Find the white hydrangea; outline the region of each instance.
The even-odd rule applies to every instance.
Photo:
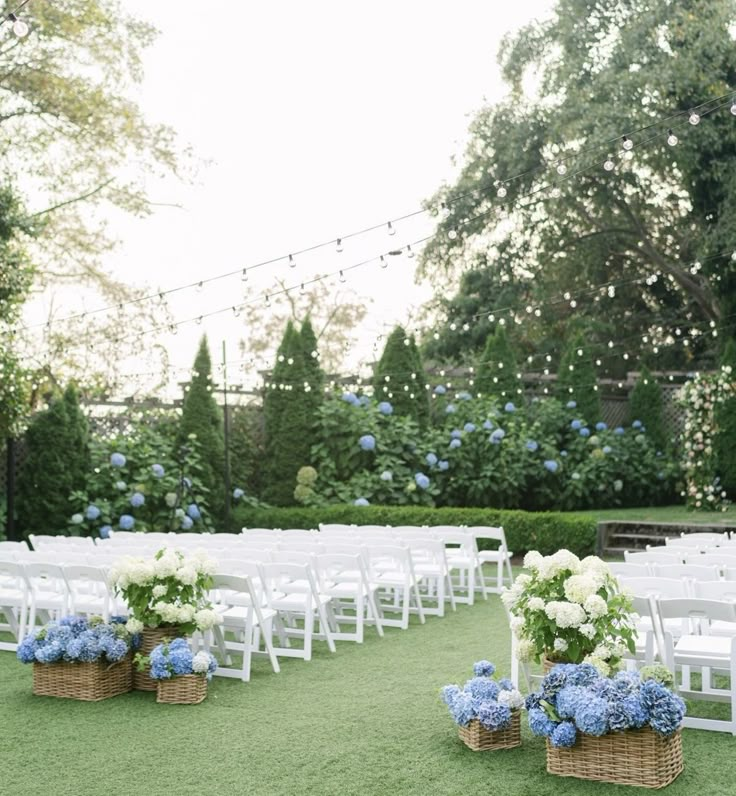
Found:
[[[207,630],[218,624],[221,624],[223,620],[221,616],[215,611],[210,609],[201,609],[195,613],[194,620],[199,630]]]
[[[175,575],[180,565],[180,559],[174,551],[167,549],[162,556],[162,557],[155,561],[154,566],[155,573],[158,578],[166,578]]]
[[[161,618],[164,623],[171,624],[176,624],[179,620],[179,606],[173,603],[167,603],[162,601],[158,601],[153,605],[153,609]]]
[[[589,597],[594,594],[600,587],[599,582],[587,575],[573,575],[566,580],[564,586],[565,595],[569,601],[580,604],[584,604]]]
[[[519,661],[523,662],[527,662],[531,660],[535,653],[535,645],[529,640],[523,639],[518,642],[516,649],[516,656]]]
[[[193,656],[192,667],[193,672],[199,674],[208,672],[210,661],[210,654],[204,651],[200,651]]]
[[[210,576],[216,574],[218,567],[218,562],[214,559],[210,557],[206,550],[199,548],[194,551],[192,555],[186,562],[188,566],[192,566],[199,574]]]
[[[503,604],[508,610],[512,610],[515,606],[518,600],[518,595],[508,588],[502,590],[500,597]]]
[[[179,568],[176,572],[176,578],[181,584],[192,586],[197,582],[198,574],[196,570],[193,566],[186,565]]]
[[[580,571],[581,563],[577,555],[565,549],[560,549],[550,557],[555,562],[564,570],[569,570],[575,574]]]
[[[565,652],[568,648],[568,642],[564,639],[560,638],[556,638],[554,642],[554,650],[560,652]]]
[[[596,575],[604,580],[610,578],[611,574],[610,566],[597,556],[590,555],[581,560],[581,572],[591,575]]]
[[[195,607],[190,604],[184,604],[179,606],[178,607],[178,613],[177,611],[178,622],[184,624],[191,622],[194,618],[195,614]]]
[[[611,656],[613,651],[612,651],[611,647],[602,643],[597,645],[591,654],[592,657],[596,657],[604,660],[608,660]]]
[[[155,599],[163,597],[167,592],[167,587],[159,584],[153,587],[152,594]]]
[[[578,629],[581,634],[587,638],[591,639],[595,636],[596,632],[596,628],[591,623],[585,623],[580,625]]]
[[[142,632],[144,627],[143,622],[140,621],[134,618],[130,618],[127,622],[125,626],[127,631],[132,634],[137,634]]]
[[[584,601],[583,606],[585,610],[591,618],[599,618],[605,616],[608,611],[608,606],[605,600],[600,596],[596,594],[592,594]]]
[[[550,601],[545,608],[545,612],[548,618],[555,622],[559,628],[574,628],[578,627],[585,622],[586,616],[582,606],[574,603],[559,601]]]
[[[523,564],[524,568],[533,570],[537,570],[540,564],[543,560],[543,556],[537,551],[529,551],[525,556],[523,560]]]
[[[511,709],[519,709],[523,707],[525,703],[524,698],[518,690],[514,689],[510,691],[506,690],[500,691],[497,700],[500,705],[504,705]]]
[[[541,611],[545,610],[545,603],[543,599],[539,597],[533,597],[529,599],[527,604],[528,608],[533,611]]]
[[[524,618],[519,616],[513,616],[510,621],[510,628],[512,632],[515,636],[519,637],[523,628],[525,624]]]
[[[589,663],[595,667],[601,676],[606,677],[610,675],[611,670],[610,666],[606,662],[606,661],[594,655],[585,657],[584,662]]]

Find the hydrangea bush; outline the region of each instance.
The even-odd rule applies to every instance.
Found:
[[[216,572],[217,564],[204,550],[197,550],[191,555],[186,556],[180,552],[170,549],[163,549],[158,551],[153,559],[126,557],[115,564],[110,573],[110,582],[116,592],[124,598],[129,607],[131,618],[126,626],[133,632],[140,632],[144,626],[178,625],[188,635],[196,630],[208,630],[223,620],[212,608],[206,596],[213,584],[212,575]]]
[[[581,559],[564,549],[545,557],[535,551],[528,552],[524,559],[525,572],[517,576],[511,588],[505,590],[500,597],[512,616],[511,628],[518,640],[517,653],[520,660],[540,660],[543,655],[550,659],[575,664],[588,661],[604,674],[617,665],[627,650],[633,653],[635,648],[635,630],[630,598],[619,590],[618,583],[607,564],[594,555]]]
[[[192,674],[203,676],[210,680],[217,667],[217,661],[209,652],[201,651],[193,653],[186,639],[179,638],[172,641],[167,641],[155,647],[147,657],[136,655],[136,663],[139,669],[143,669],[146,664],[150,664],[150,676],[154,679],[169,679],[176,676]]]
[[[570,747],[574,745],[579,732],[594,736],[648,727],[663,736],[672,735],[680,726],[685,713],[685,702],[670,690],[666,683],[644,669],[640,672],[620,672],[612,678],[603,677],[593,665],[560,664],[554,667],[542,681],[541,690],[526,698],[529,726],[533,734],[547,737],[552,745],[558,747]]]
[[[726,491],[721,487],[717,469],[717,458],[715,450],[715,438],[718,432],[716,412],[718,406],[736,395],[736,383],[730,366],[724,364],[718,373],[710,374],[698,374],[681,388],[678,397],[686,412],[683,434],[683,457],[682,466],[685,477],[685,488],[682,493],[689,508],[726,511],[729,504]]]
[[[608,428],[604,422],[590,423],[579,412],[574,401],[562,402],[555,398],[536,399],[527,404],[473,397],[468,393],[458,393],[450,400],[447,391],[433,394],[433,426],[423,429],[412,419],[387,410],[386,403],[350,393],[324,403],[319,412],[320,442],[313,446],[311,460],[316,476],[308,485],[298,482],[294,497],[308,506],[329,503],[468,506],[538,510],[599,507],[667,502],[676,491],[679,465],[649,439],[642,423],[636,420],[628,427]]]
[[[126,617],[112,617],[109,622],[105,622],[102,617],[94,616],[87,619],[81,616],[68,616],[52,622],[28,635],[18,646],[17,658],[24,663],[85,662],[104,661],[114,663],[121,660],[140,643],[138,635],[130,632],[125,623]]]
[[[495,681],[492,677],[495,671],[495,665],[484,660],[475,663],[473,667],[474,677],[468,680],[462,688],[457,685],[447,685],[441,690],[441,695],[455,723],[461,726],[467,726],[470,721],[477,718],[483,727],[491,731],[501,730],[511,726],[512,712],[524,707],[524,700],[519,691],[515,689],[510,680],[506,679]]]

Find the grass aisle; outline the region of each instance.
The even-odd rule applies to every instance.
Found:
[[[0,700],[2,724],[2,768],[0,772],[0,793],[16,796],[44,793],[57,796],[127,796],[136,793],[233,796],[354,795],[470,796],[483,793],[538,796],[621,794],[621,787],[558,778],[545,774],[544,743],[525,732],[521,749],[477,754],[464,748],[437,692],[447,682],[465,682],[473,662],[484,657],[496,662],[502,675],[509,671],[509,642],[505,616],[496,596],[471,608],[464,606],[444,619],[430,618],[424,627],[414,623],[408,632],[390,629],[383,641],[370,634],[364,646],[341,642],[334,656],[318,643],[314,661],[285,660],[280,676],[259,660],[251,684],[214,678],[207,701],[196,707],[156,705],[154,695],[137,692],[96,704],[31,696],[31,667],[18,664],[13,653],[0,653]],[[668,796],[701,792],[713,796],[734,794],[736,740],[727,734],[685,731],[686,770],[667,791]]]

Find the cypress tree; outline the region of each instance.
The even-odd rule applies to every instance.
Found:
[[[585,338],[582,331],[574,335],[562,356],[558,373],[557,384],[558,394],[561,400],[565,401],[574,400],[577,404],[577,408],[583,419],[588,423],[593,423],[599,420],[601,416],[601,407],[599,393],[594,388],[597,383],[597,375],[591,358],[585,352]],[[582,355],[577,352],[582,351]]]
[[[318,393],[321,399],[324,388],[324,374],[319,362],[317,339],[310,319],[308,317],[302,324],[300,332],[300,336],[302,355],[304,368],[306,375],[306,382],[309,384],[311,393]]]
[[[306,400],[307,396],[312,396],[312,390],[305,392],[304,382],[310,383],[315,376],[313,372],[308,371],[304,361],[302,337],[290,320],[277,353],[277,359],[271,375],[271,384],[267,387],[264,401],[265,443],[266,458],[264,466],[265,482],[263,496],[265,500],[279,506],[292,505],[296,502],[293,496],[298,470],[309,463],[311,443],[313,434],[313,412],[312,399]]]
[[[488,335],[484,349],[476,368],[475,391],[482,394],[512,398],[517,395],[517,390],[520,386],[517,377],[517,365],[515,356],[506,333],[505,326],[498,324],[493,333]]]
[[[32,533],[54,533],[63,531],[67,526],[71,513],[70,497],[72,492],[84,489],[90,460],[87,423],[80,410],[77,393],[74,387],[68,387],[63,396],[53,399],[47,409],[35,415],[25,434],[26,455],[18,475],[16,504],[19,526],[24,535]]]
[[[715,444],[715,449],[717,460],[717,466],[723,488],[727,491],[729,499],[733,499],[736,494],[736,398],[730,398],[716,408],[716,421],[718,429]],[[731,337],[725,346],[721,361],[722,366],[730,366],[732,370],[731,377],[736,381],[736,341]]]
[[[389,401],[396,413],[413,417],[422,427],[427,424],[429,416],[429,399],[424,384],[425,376],[420,354],[413,337],[407,335],[402,326],[396,326],[388,338],[382,355],[374,369],[373,384],[374,396],[377,401]]]
[[[663,417],[663,409],[662,392],[659,383],[655,380],[647,367],[643,366],[639,377],[631,393],[629,400],[629,422],[639,419],[646,429],[647,434],[658,449],[662,450],[666,446],[666,441]]]
[[[209,491],[208,498],[209,507],[214,517],[219,517],[223,513],[225,500],[224,489],[224,444],[222,411],[216,402],[212,393],[213,388],[211,359],[206,334],[201,339],[198,351],[194,361],[192,378],[184,398],[181,420],[179,424],[178,445],[186,445],[190,434],[196,435],[202,464],[202,485]]]

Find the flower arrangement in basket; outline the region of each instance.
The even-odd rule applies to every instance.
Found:
[[[197,704],[205,699],[207,692],[207,684],[217,667],[217,661],[211,654],[205,651],[193,653],[185,639],[179,638],[172,641],[166,640],[154,648],[147,659],[139,654],[136,658],[137,666],[150,664],[150,677],[156,681],[157,702],[175,704]]]
[[[556,662],[572,663],[591,662],[604,675],[610,674],[627,650],[634,652],[635,629],[630,598],[621,592],[607,564],[594,555],[581,559],[564,548],[549,557],[532,550],[524,558],[525,573],[520,574],[500,598],[512,615],[511,628],[518,640],[517,657],[523,661],[546,659]]]
[[[137,648],[140,638],[129,632],[125,625],[125,617],[112,617],[109,623],[101,617],[68,616],[50,623],[28,635],[18,646],[17,657],[22,663],[33,663],[33,693],[39,695],[71,698],[96,702],[131,690],[131,651]]]
[[[560,775],[656,788],[663,787],[675,779],[683,768],[680,728],[685,712],[685,702],[669,689],[674,681],[670,672],[662,666],[645,667],[639,672],[620,672],[612,678],[602,676],[592,664],[566,664],[557,665],[543,679],[540,691],[526,698],[531,733],[547,738],[547,771]]]
[[[473,670],[475,676],[466,682],[462,689],[456,685],[447,685],[442,690],[442,697],[459,729],[459,736],[467,746],[475,751],[511,748],[520,745],[520,710],[524,705],[524,699],[508,678],[496,681],[491,678],[496,669],[493,664],[486,660],[474,663]]]
[[[197,630],[206,631],[223,620],[213,609],[207,597],[218,564],[203,550],[196,550],[191,556],[172,549],[160,549],[152,559],[127,557],[116,563],[110,574],[111,585],[127,602],[131,615],[127,626],[130,631],[142,633],[141,652],[146,656],[165,638],[188,635]],[[145,669],[134,674],[134,688],[138,690],[156,690]]]

